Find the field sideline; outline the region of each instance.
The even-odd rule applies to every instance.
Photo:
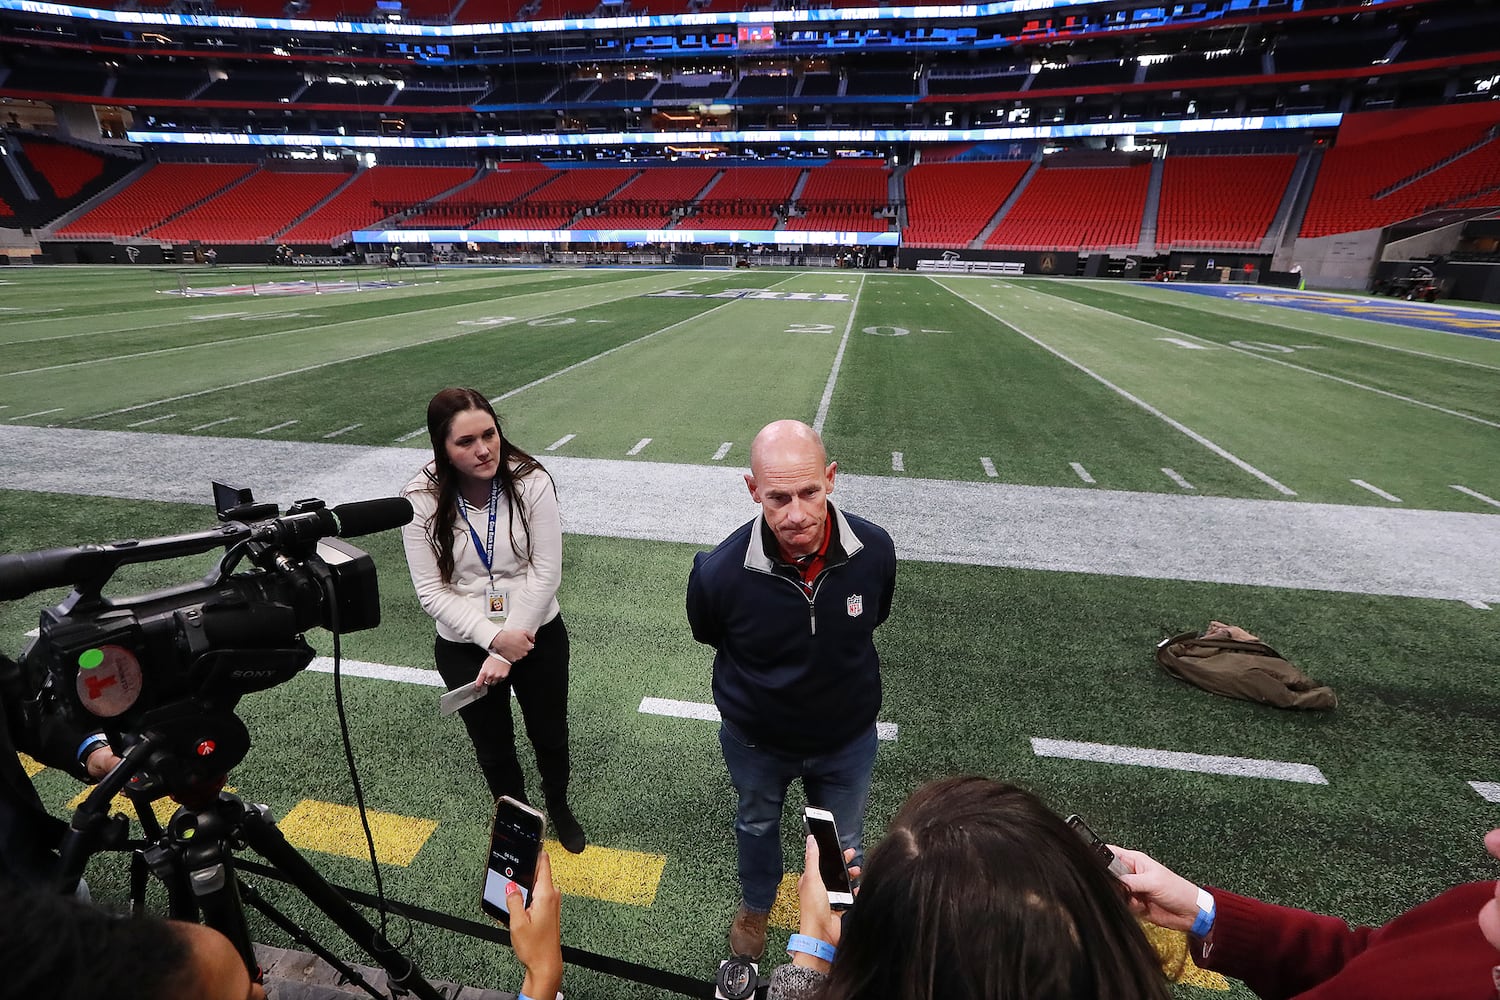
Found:
[[[335,502],[391,494],[422,461],[421,407],[436,387],[468,381],[495,398],[509,434],[548,463],[560,485],[567,541],[563,610],[574,637],[573,725],[580,812],[604,865],[642,865],[630,891],[601,888],[598,870],[569,873],[565,941],[698,977],[711,974],[733,904],[729,788],[709,722],[643,713],[642,704],[706,705],[708,653],[686,636],[681,593],[691,555],[754,513],[739,477],[754,429],[780,415],[818,422],[841,469],[834,498],[889,527],[903,559],[895,615],[881,633],[888,721],[869,818],[872,839],[915,783],[965,769],[1022,782],[1119,842],[1149,850],[1193,877],[1362,920],[1378,920],[1454,881],[1493,876],[1477,837],[1497,819],[1489,784],[1498,781],[1492,605],[1500,605],[1500,343],[1415,326],[1127,284],[840,272],[474,271],[430,273],[408,287],[320,296],[181,299],[176,274],[98,268],[6,273],[0,325],[0,520],[6,552],[207,527],[207,480],[220,475],[281,504],[310,494]],[[396,537],[364,538],[381,571],[383,626],[345,638],[345,656],[362,664],[344,684],[370,807],[432,827],[408,858],[386,870],[394,896],[470,916],[484,822],[477,777],[460,734],[434,718],[429,624],[412,599]],[[293,827],[314,809],[350,802],[331,724],[328,676],[314,670],[240,703],[255,745],[230,781]],[[1149,660],[1155,639],[1215,617],[1252,628],[1340,695],[1340,709],[1314,718],[1211,697],[1166,678]],[[416,948],[432,976],[505,988],[519,981],[510,958],[423,931]],[[159,562],[124,572],[132,588],[183,582],[202,572]],[[319,849],[312,860],[333,880],[368,885],[368,864]],[[0,630],[19,637],[52,591],[0,607]],[[650,996],[575,969],[569,996]],[[1304,781],[1223,761],[1311,767],[1324,781]],[[60,810],[78,789],[47,772],[36,780]],[[95,860],[103,892],[118,891],[109,858]]]

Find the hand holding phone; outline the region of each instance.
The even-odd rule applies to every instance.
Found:
[[[523,906],[529,906],[536,879],[537,865],[545,827],[545,818],[541,812],[506,795],[497,800],[492,828],[492,834],[481,902],[482,912],[508,926],[510,919],[510,909],[506,887],[512,882],[520,888]]]
[[[853,905],[854,898],[851,878],[832,813],[824,809],[810,806],[805,808],[804,819],[808,833],[814,837],[819,855],[819,875],[828,893],[830,908],[837,910],[846,909]]]
[[[512,906],[512,918],[510,922],[511,944],[517,959],[527,969],[521,992],[529,997],[545,998],[557,996],[562,983],[563,971],[560,937],[560,896],[552,879],[548,854],[542,849],[538,854],[533,890],[528,905],[518,886],[508,897],[507,902]]]

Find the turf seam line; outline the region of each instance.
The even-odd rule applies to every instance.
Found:
[[[1232,464],[1270,486],[1285,496],[1297,496],[1296,492],[1242,459],[1148,403],[1006,320],[979,304],[932,278],[928,279],[1010,329],[1087,375]]]

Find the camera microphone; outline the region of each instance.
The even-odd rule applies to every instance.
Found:
[[[246,539],[276,545],[314,542],[325,537],[351,538],[400,527],[412,521],[413,511],[409,501],[398,496],[345,503],[328,510],[318,500],[301,501],[284,516],[247,525],[233,522],[208,531],[146,542],[130,540],[110,543],[59,548],[30,553],[0,556],[0,601],[16,599],[43,588],[74,584],[100,577],[99,584],[122,564],[198,553]]]
[[[250,541],[284,544],[315,541],[327,537],[352,538],[403,526],[412,520],[413,512],[410,502],[404,498],[392,497],[346,503],[330,509],[323,507],[320,500],[299,501],[291,507],[287,515],[254,525],[250,534]]]
[[[335,506],[330,513],[335,520],[337,537],[350,538],[401,527],[412,521],[414,514],[410,501],[402,497],[389,497],[346,503]]]

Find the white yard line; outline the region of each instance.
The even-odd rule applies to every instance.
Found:
[[[998,472],[991,457],[981,457],[980,462],[982,468],[987,476],[993,478],[998,476]]]
[[[128,427],[133,428],[145,426],[176,417],[175,413],[161,415],[134,422],[127,425]]]
[[[725,458],[728,454],[732,446],[732,442],[723,442],[713,455],[711,461],[719,461]]]
[[[1489,604],[1483,601],[1470,599],[1470,600],[1463,601],[1466,605],[1476,610],[1481,610],[1485,611],[1492,610]]]
[[[294,419],[263,428],[255,432],[257,434],[264,434],[294,426],[301,421]]]
[[[1500,783],[1494,782],[1468,781],[1469,786],[1483,798],[1487,801],[1493,803],[1500,803]]]
[[[466,327],[456,331],[360,354],[351,355],[302,367],[121,408],[81,419],[95,420],[143,409],[184,399],[189,399],[301,374],[347,363],[491,331],[494,327]],[[298,335],[311,331],[367,322],[358,320],[303,327],[261,336]],[[400,314],[403,319],[431,312],[464,308],[464,306],[445,305]],[[543,314],[540,318],[575,310],[578,306]],[[623,295],[616,299],[608,300],[601,305],[635,296]],[[254,338],[241,338],[234,343],[242,343]],[[119,357],[99,360],[118,361]],[[528,295],[543,293],[524,293]],[[425,433],[425,429],[416,433]]]
[[[1361,479],[1350,479],[1351,483],[1360,487],[1388,501],[1395,503],[1399,503],[1403,502],[1400,498],[1389,493]]]
[[[904,453],[894,450],[891,454],[891,467],[893,472],[904,472]]]
[[[1319,768],[1309,764],[1228,756],[1210,755],[1125,746],[1048,739],[1033,737],[1031,741],[1033,752],[1038,756],[1216,774],[1328,785],[1327,779]]]
[[[1197,489],[1181,475],[1172,469],[1163,467],[1161,471],[1182,489],[1191,490]]]
[[[321,435],[323,439],[330,439],[338,437],[361,427],[363,423],[355,423]]]
[[[703,721],[718,722],[722,718],[716,706],[712,704],[650,697],[643,697],[638,710],[641,714],[650,714],[669,717],[693,719]],[[899,727],[897,723],[883,722],[876,722],[878,740],[895,742],[899,735]]]
[[[193,316],[183,319],[148,323],[141,326],[114,327],[38,337],[0,344],[9,348],[34,344],[44,344],[62,340],[98,336],[115,336],[126,333],[158,330],[170,327],[192,325],[224,319],[270,319],[285,311],[299,301],[300,296],[289,295],[285,296],[268,296],[263,301],[272,302],[272,307],[262,312],[247,310]],[[66,322],[75,323],[88,319],[88,317],[67,316],[50,316],[35,320],[26,319],[21,322]],[[467,278],[458,282],[445,284],[444,291],[457,291],[470,283]],[[473,282],[510,278],[511,274],[497,275],[489,277],[476,275]],[[371,289],[372,293],[403,290],[399,289]],[[589,287],[599,287],[609,284],[609,282],[590,283]],[[169,310],[151,310],[166,315],[176,314]],[[539,289],[535,291],[521,294],[542,294],[547,290]],[[236,295],[224,298],[226,304],[235,300]],[[419,286],[402,286],[406,290],[411,290]],[[216,340],[210,344],[223,343]],[[56,313],[62,310],[47,310]]]
[[[1464,494],[1480,500],[1492,506],[1500,507],[1500,501],[1461,485],[1451,485],[1450,488]]]
[[[631,456],[639,454],[652,440],[652,438],[647,437],[639,440],[633,447],[628,450],[626,454]]]
[[[60,407],[49,409],[16,416],[9,418],[12,421],[18,421],[55,413],[61,412],[66,408]]]
[[[1188,337],[1203,343],[1276,364],[1317,377],[1324,378],[1347,386],[1492,427],[1500,428],[1500,422],[1496,422],[1397,393],[1273,357],[1261,352],[1227,344],[1222,344],[1197,335],[1185,333],[1132,317],[1126,317],[1088,304],[1089,311],[1098,312],[1142,326],[1178,336]]]
[[[1087,484],[1095,484],[1096,481],[1080,463],[1076,462],[1071,462],[1070,467],[1079,478],[1082,481]]]
[[[219,419],[195,426],[189,431],[198,431],[225,424],[240,419],[232,416]]]
[[[565,435],[546,447],[545,451],[553,452],[565,445],[577,436],[573,432]]]
[[[1500,423],[1405,395],[1362,383],[1336,375],[1272,357],[1264,353],[1224,344],[1215,344],[1220,347],[1267,362],[1283,366],[1303,373],[1330,380],[1350,387],[1494,428],[1500,428]],[[1197,338],[1207,343],[1216,343],[1205,338]]]
[[[830,373],[812,426],[820,435],[825,425],[833,394],[857,312],[860,297],[862,293],[865,275],[861,274],[850,308],[849,317],[834,359]]]
[[[962,299],[992,318],[1105,386],[1207,449],[1286,496],[1297,496],[1296,492],[1180,422],[1168,416],[1160,410],[1023,330],[984,307],[934,279],[930,279],[957,297]]]
[[[708,316],[743,299],[731,299],[719,305],[681,321],[659,329],[548,374],[491,399],[491,404],[501,402],[518,394],[608,356]],[[774,283],[771,288],[791,280],[799,275],[793,275]]]
[[[446,689],[446,684],[437,670],[374,663],[344,659],[340,667],[341,674],[345,675],[399,682]],[[314,672],[333,673],[333,662],[331,657],[319,657],[313,659],[307,669]]]
[[[1343,335],[1306,327],[1283,321],[1282,317],[1266,318],[1250,315],[1252,321],[1340,341],[1417,356],[1433,360],[1496,371],[1500,371],[1499,366]],[[1387,326],[1406,326],[1401,323],[1361,316],[1338,313],[1317,313],[1278,303],[1233,299],[1229,300],[1243,305],[1277,310],[1288,318],[1298,315],[1318,315],[1333,319],[1377,323]],[[1160,299],[1153,296],[1137,294],[1127,287],[1117,287],[1114,291],[1140,301],[1155,302],[1171,302],[1217,318],[1224,314],[1196,301],[1196,295],[1179,295],[1182,301]],[[1470,336],[1456,331],[1419,328],[1426,332],[1451,336]]]

